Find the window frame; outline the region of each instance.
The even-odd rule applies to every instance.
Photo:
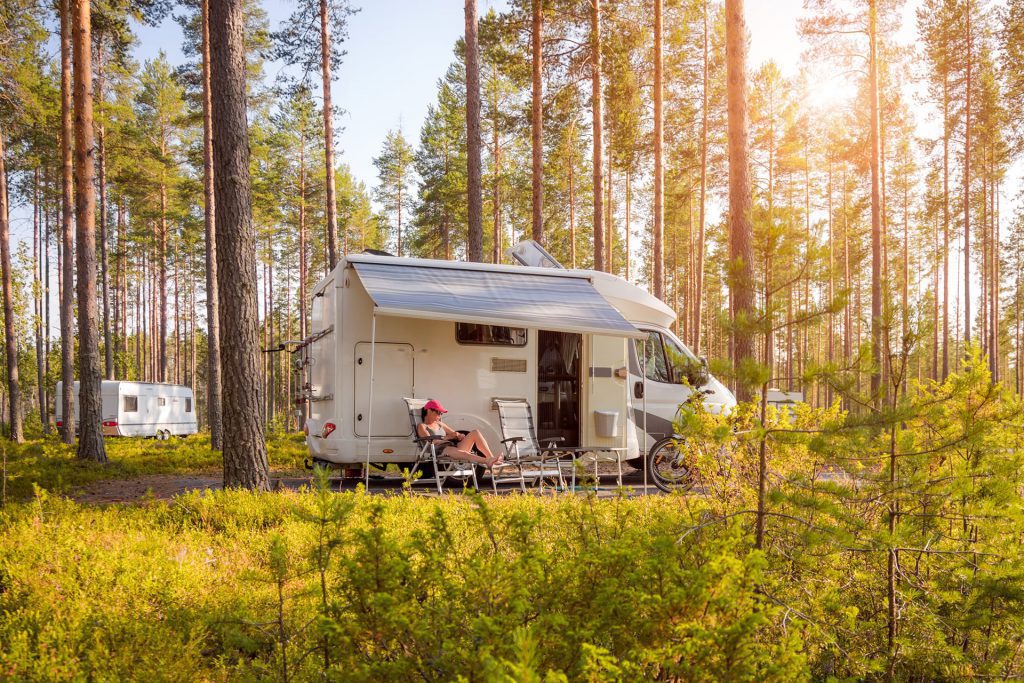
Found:
[[[138,395],[122,395],[122,412],[127,413],[138,413]],[[129,408],[129,399],[132,401],[133,407]]]
[[[454,330],[456,343],[460,345],[475,346],[509,347],[516,348],[525,348],[528,344],[529,333],[527,328],[523,327],[515,327],[477,323],[470,323],[456,322]],[[460,338],[460,332],[461,326],[470,326],[470,325],[482,328],[489,333],[486,340],[477,341]],[[508,330],[508,335],[511,341],[517,331],[521,331],[522,341],[520,342],[512,341],[507,342],[501,341],[496,341],[494,331],[500,329]]]

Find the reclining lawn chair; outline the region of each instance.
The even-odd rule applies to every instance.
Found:
[[[494,401],[497,405],[502,433],[502,443],[506,450],[506,461],[519,468],[521,486],[525,492],[525,475],[524,468],[529,468],[530,476],[543,485],[544,478],[553,475],[557,477],[560,486],[565,491],[564,466],[568,465],[571,471],[573,489],[575,485],[575,460],[581,451],[573,447],[562,447],[558,445],[565,437],[553,437],[546,439],[543,444],[537,438],[530,404],[523,400],[499,400]]]
[[[431,476],[424,475],[413,483],[435,483],[440,495],[444,480],[453,477],[465,480],[472,479],[474,489],[478,489],[475,464],[451,458],[442,455],[444,448],[451,443],[442,436],[419,437],[418,426],[422,421],[422,408],[428,399],[421,399],[404,397],[408,409],[414,442],[417,448],[417,457],[410,476],[422,469],[424,473],[430,470]]]

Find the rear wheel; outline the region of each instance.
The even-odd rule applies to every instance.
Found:
[[[653,445],[648,456],[648,470],[654,484],[660,489],[666,492],[685,491],[691,489],[695,483],[695,472],[687,458],[687,452],[682,443],[677,438],[667,437],[660,440]]]

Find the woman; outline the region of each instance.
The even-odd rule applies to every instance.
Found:
[[[452,443],[446,446],[440,454],[455,459],[481,464],[489,469],[500,462],[502,458],[493,454],[481,433],[476,429],[467,434],[463,434],[452,429],[441,421],[440,417],[447,412],[438,401],[431,399],[421,408],[421,416],[422,422],[417,427],[418,437],[425,438],[432,436],[443,436]],[[472,451],[475,446],[484,456],[477,455]]]

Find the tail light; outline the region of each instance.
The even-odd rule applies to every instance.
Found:
[[[102,424],[103,427],[117,427],[119,423],[115,420],[110,420],[112,421],[103,421]]]
[[[321,438],[327,438],[336,429],[336,425],[332,422],[327,422],[324,426],[321,433]]]
[[[56,422],[56,426],[58,427],[62,427],[63,425],[63,421],[61,420],[57,420]]]

